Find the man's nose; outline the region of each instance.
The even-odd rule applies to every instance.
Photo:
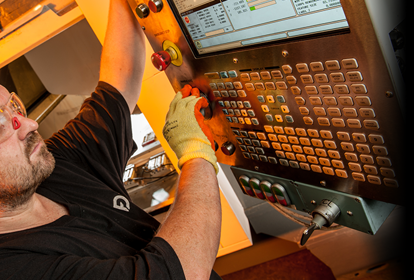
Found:
[[[20,140],[24,140],[30,132],[36,131],[38,128],[38,123],[32,119],[28,118],[19,115],[14,117],[13,118],[13,127],[16,131],[17,129],[18,136]]]

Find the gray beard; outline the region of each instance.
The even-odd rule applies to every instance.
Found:
[[[25,158],[22,158],[22,161],[26,161],[27,164],[22,165],[10,163],[5,170],[0,170],[0,211],[11,211],[27,203],[35,192],[38,186],[53,172],[55,165],[55,160],[52,154],[47,150],[46,146],[42,146],[38,153],[37,162],[30,162],[30,154],[33,149],[42,138],[37,132],[33,132],[25,139]]]

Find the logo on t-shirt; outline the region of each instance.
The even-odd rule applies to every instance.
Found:
[[[113,202],[113,208],[121,210],[128,212],[129,212],[130,207],[130,203],[128,200],[128,199],[121,195],[118,195],[114,197]]]

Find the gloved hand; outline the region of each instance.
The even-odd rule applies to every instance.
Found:
[[[214,142],[212,134],[210,130],[204,123],[204,119],[199,109],[208,107],[208,102],[204,97],[200,97],[200,93],[197,88],[193,88],[187,84],[181,91],[177,93],[170,105],[170,109],[166,117],[166,122],[163,129],[163,134],[172,149],[176,154],[178,159],[178,167],[181,169],[184,163],[189,160],[195,158],[202,158],[210,162],[214,167],[217,175],[218,171],[217,160],[214,150]]]

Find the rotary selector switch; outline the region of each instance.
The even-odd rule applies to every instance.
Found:
[[[234,144],[228,141],[224,143],[223,143],[221,147],[221,150],[225,155],[230,156],[235,152],[235,148]]]
[[[161,11],[163,7],[163,1],[161,0],[150,0],[148,3],[149,8],[153,13],[157,13]]]
[[[143,19],[144,18],[148,17],[149,13],[150,13],[150,9],[149,8],[146,4],[142,3],[138,5],[135,9],[135,11],[139,18]]]

